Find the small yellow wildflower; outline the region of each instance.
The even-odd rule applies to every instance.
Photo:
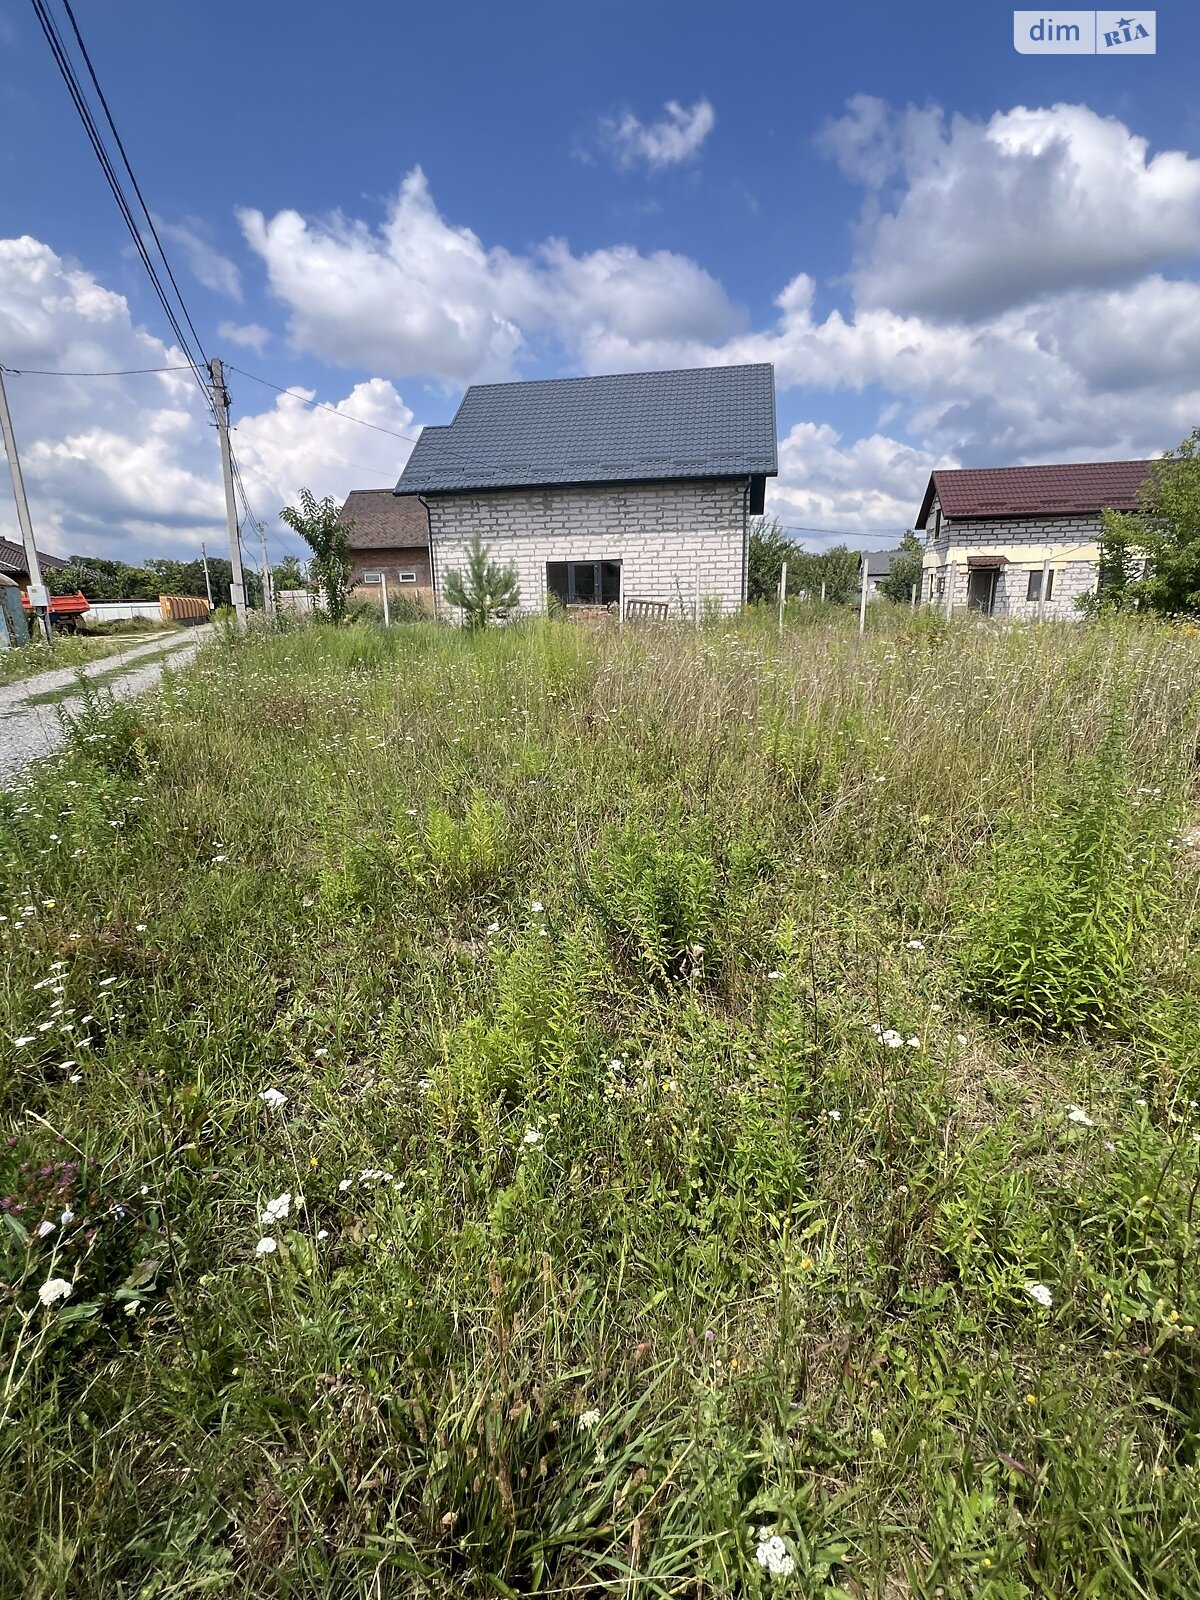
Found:
[[[1030,1392],[1025,1395],[1026,1403],[1032,1405],[1037,1403],[1039,1397],[1034,1393]]]
[[[810,1256],[804,1256],[799,1264],[801,1272],[806,1272],[812,1270],[814,1262]]]

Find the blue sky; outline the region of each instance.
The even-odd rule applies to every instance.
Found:
[[[870,544],[911,522],[930,465],[1115,457],[1161,450],[1200,423],[1200,120],[1191,65],[1200,57],[1200,7],[1158,9],[1159,54],[1122,59],[1016,54],[1011,9],[988,3],[689,6],[653,0],[392,7],[79,0],[77,18],[208,353],[399,434],[448,419],[469,380],[765,358],[776,362],[782,473],[768,506],[790,526]],[[167,364],[167,333],[29,6],[0,2],[0,84],[9,131],[0,154],[0,359],[16,368]],[[95,381],[13,378],[9,387],[41,543],[108,554],[187,553],[224,521],[213,441],[183,377]],[[287,399],[232,373],[237,444],[253,499],[267,523],[304,482],[320,493],[387,484],[401,469],[408,444]],[[5,498],[0,533],[14,532]]]

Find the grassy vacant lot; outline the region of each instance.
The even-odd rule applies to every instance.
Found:
[[[0,801],[3,1151],[0,1155],[0,1592],[28,1597],[365,1596],[1195,1597],[1199,1592],[1200,1007],[1195,950],[1200,834],[1191,823],[1200,722],[1200,637],[1181,630],[975,629],[904,617],[861,645],[846,622],[601,635],[551,623],[469,638],[433,627],[318,629],[211,647],[154,702],[86,716],[60,766]]]

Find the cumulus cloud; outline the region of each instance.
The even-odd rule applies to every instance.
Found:
[[[626,245],[574,256],[565,241],[550,239],[524,256],[484,244],[471,229],[446,222],[438,210],[421,169],[408,173],[380,228],[338,215],[320,222],[288,209],[268,218],[254,209],[239,213],[246,240],[265,265],[272,292],[288,307],[291,345],[326,361],[401,376],[425,374],[450,385],[512,376],[533,339],[548,334],[572,357],[602,329],[634,344],[651,338],[719,340],[729,336],[743,320],[717,280],[688,258],[664,250],[645,255]]]
[[[611,150],[618,165],[625,168],[640,166],[655,171],[678,165],[695,157],[715,126],[715,112],[709,100],[701,98],[688,108],[673,99],[665,103],[663,117],[646,124],[629,111],[614,119],[606,119],[601,125],[601,138]]]
[[[912,523],[919,498],[933,467],[955,465],[953,461],[878,433],[843,444],[841,435],[828,424],[808,421],[795,425],[779,442],[779,478],[771,485],[770,512],[812,547],[828,546],[844,538],[854,546],[873,536],[890,535]]]
[[[270,338],[270,331],[258,323],[238,324],[228,321],[221,321],[218,326],[218,334],[220,338],[245,348],[252,349],[261,356]]]
[[[242,296],[240,275],[236,264],[214,247],[207,236],[203,223],[192,217],[178,223],[168,223],[156,217],[155,224],[159,235],[178,246],[192,275],[205,287],[240,303]]]
[[[825,131],[822,141],[849,177],[868,191],[853,282],[858,303],[949,321],[981,319],[1066,289],[1127,284],[1155,267],[1191,260],[1200,252],[1200,161],[1178,150],[1151,155],[1148,142],[1119,121],[1080,105],[1057,104],[1047,108],[1015,107],[983,123],[934,109],[893,111],[878,100],[860,95]]]
[[[194,555],[202,538],[218,549],[226,528],[219,459],[209,414],[193,378],[185,371],[116,378],[11,377],[9,393],[38,546],[56,553],[84,552],[133,560],[152,555]],[[401,434],[415,432],[412,412],[384,378],[358,384],[329,411],[313,409],[296,396],[279,395],[265,412],[245,412],[234,393],[235,442],[252,503],[278,550],[278,510],[305,485],[340,498],[354,486],[385,486],[398,476],[411,444],[349,423],[344,412]],[[0,344],[9,367],[87,371],[181,366],[184,355],[134,323],[126,300],[40,242],[28,237],[0,241]],[[12,497],[0,495],[0,535],[19,539]]]

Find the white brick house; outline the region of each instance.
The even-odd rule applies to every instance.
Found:
[[[419,497],[428,510],[434,591],[444,605],[446,574],[464,565],[466,546],[478,532],[494,559],[517,569],[523,611],[604,607],[619,611],[630,601],[658,601],[677,615],[692,616],[695,604],[733,612],[745,599],[749,518],[762,510],[766,477],[777,472],[773,371],[769,364],[471,386],[450,425],[424,429],[394,492]]]
[[[1102,510],[1134,511],[1152,464],[1148,460],[987,469],[937,470],[931,475],[915,526],[925,534],[924,599],[947,609],[964,608],[1013,619],[1072,619],[1078,616],[1076,599],[1097,587]]]

